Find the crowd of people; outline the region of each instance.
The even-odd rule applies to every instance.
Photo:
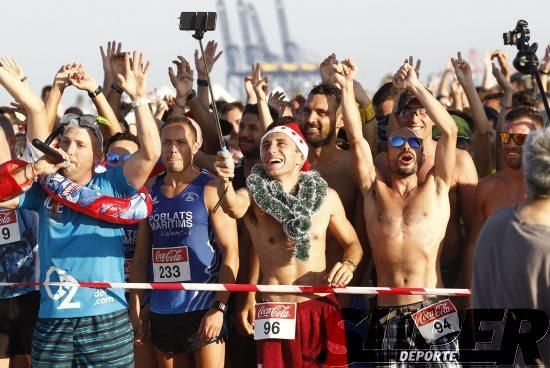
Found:
[[[453,299],[413,294],[383,294],[376,297],[314,292],[290,293],[208,291],[98,289],[70,285],[0,286],[0,367],[287,367],[398,366],[402,350],[459,352],[458,327],[445,325],[438,332],[423,330],[416,321],[436,305],[456,315],[456,308],[535,308],[550,314],[550,134],[541,99],[529,78],[513,72],[503,51],[488,53],[482,86],[475,86],[471,64],[458,53],[448,64],[438,84],[423,85],[421,61],[407,58],[380,87],[360,85],[355,62],[331,54],[320,63],[320,82],[304,95],[269,94],[269,83],[257,63],[243,80],[246,102],[210,101],[207,76],[221,55],[216,42],[208,42],[204,55],[194,52],[195,71],[185,57],[177,55],[167,73],[175,93],[157,98],[146,82],[151,65],[140,51],[126,52],[114,40],[101,50],[104,74],[102,85],[80,63],[63,64],[40,96],[33,91],[21,66],[13,59],[0,57],[0,83],[16,102],[0,109],[0,282],[10,283],[98,281],[144,283],[237,283],[271,285],[380,286],[400,288],[471,288],[473,296]],[[368,334],[365,345],[373,353],[370,362],[353,362],[346,353],[346,330],[342,325],[342,308],[354,308],[368,312]],[[60,102],[67,87],[87,92],[98,113],[85,115],[76,105],[60,112]],[[63,159],[62,163],[34,148],[32,140],[47,142]],[[540,65],[544,87],[550,87],[550,45]],[[539,363],[550,365],[550,341],[541,341]],[[459,357],[433,366],[461,366]],[[213,112],[214,105],[221,114],[220,123]]]

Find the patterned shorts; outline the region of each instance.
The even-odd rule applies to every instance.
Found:
[[[32,367],[134,367],[133,332],[129,321],[127,309],[116,312],[97,316],[74,318],[46,318],[38,319],[35,329],[32,342]]]
[[[444,352],[447,356],[452,352],[456,352],[458,357],[458,333],[448,334],[428,344],[417,328],[411,315],[421,309],[438,301],[434,299],[428,299],[421,302],[397,307],[376,307],[372,312],[367,343],[378,367],[458,367],[462,366],[456,361],[449,361],[414,363],[402,362],[400,358],[402,352],[432,351],[431,355],[436,352],[442,356]]]

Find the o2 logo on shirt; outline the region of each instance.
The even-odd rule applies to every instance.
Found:
[[[81,302],[73,302],[72,300],[78,290],[78,286],[68,286],[60,285],[55,293],[52,292],[52,286],[46,284],[45,288],[48,295],[50,299],[58,301],[56,300],[62,299],[57,309],[76,309],[81,307]],[[52,280],[52,275],[55,273],[60,282],[78,282],[74,277],[70,275],[65,271],[55,267],[56,266],[52,266],[47,270],[45,281],[48,282],[55,282],[55,280]]]

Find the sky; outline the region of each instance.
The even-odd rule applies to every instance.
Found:
[[[423,59],[421,73],[424,78],[444,68],[446,60],[460,50],[469,55],[469,49],[477,49],[480,54],[500,47],[508,52],[512,61],[516,48],[502,45],[502,33],[514,28],[518,19],[528,20],[531,32],[531,42],[539,42],[539,59],[543,54],[543,46],[550,43],[550,0],[499,1],[491,0],[464,0],[457,2],[438,0],[420,0],[414,1],[392,0],[377,1],[365,0],[284,0],[291,39],[301,47],[309,60],[317,63],[334,51],[339,58],[351,57],[359,66],[358,79],[367,89],[376,90],[383,76],[396,70],[409,54]],[[32,87],[38,93],[43,86],[51,83],[56,72],[62,64],[76,61],[81,62],[100,84],[103,79],[99,47],[114,39],[123,43],[124,50],[140,49],[153,64],[148,83],[151,88],[170,84],[166,70],[176,55],[182,55],[191,60],[197,44],[189,32],[178,31],[178,18],[181,11],[216,11],[217,0],[152,1],[130,0],[63,1],[59,0],[36,1],[24,0],[12,1],[4,0],[0,29],[2,36],[0,56],[14,57],[23,67]],[[245,0],[254,4],[258,12],[268,43],[274,52],[281,53],[281,44],[275,9],[275,0]],[[242,46],[236,0],[225,0],[233,40]],[[223,84],[225,80],[225,61],[222,57],[214,67],[212,78],[214,82]],[[77,92],[71,87],[62,101],[65,106],[72,104]],[[215,39],[223,45],[219,24],[218,29],[206,35],[205,40]],[[6,105],[12,100],[4,89],[0,89],[0,105]]]

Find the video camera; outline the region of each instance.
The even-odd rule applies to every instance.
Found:
[[[514,30],[504,33],[503,34],[504,45],[512,45],[517,47],[518,53],[513,61],[513,66],[521,73],[531,75],[535,74],[539,66],[539,61],[536,55],[538,45],[536,42],[529,46],[530,35],[530,31],[528,28],[528,23],[524,20],[519,20]]]

